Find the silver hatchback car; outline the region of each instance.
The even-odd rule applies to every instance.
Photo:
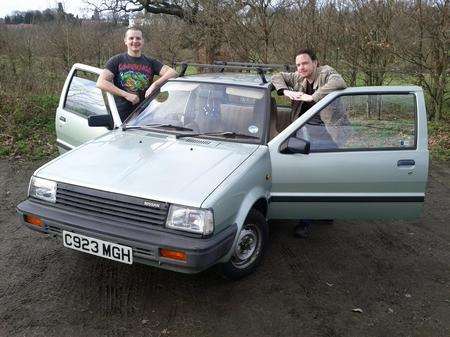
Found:
[[[226,277],[237,279],[251,273],[259,264],[266,250],[268,238],[267,221],[272,219],[411,218],[419,216],[424,200],[428,169],[427,122],[423,91],[415,86],[349,88],[329,94],[293,123],[289,123],[290,107],[277,104],[271,96],[271,83],[262,75],[243,73],[211,73],[181,77],[168,81],[157,94],[143,102],[125,122],[121,121],[112,96],[97,89],[95,85],[100,69],[76,63],[70,72],[62,92],[56,115],[57,142],[62,155],[36,170],[30,181],[28,198],[16,207],[22,223],[33,229],[57,237],[65,247],[124,263],[143,263],[184,273],[197,273],[218,263]],[[317,123],[317,113],[324,123]]]

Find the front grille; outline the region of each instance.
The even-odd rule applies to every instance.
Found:
[[[103,218],[109,220],[127,223],[146,228],[150,226],[163,226],[166,220],[169,204],[157,201],[97,190],[58,182],[56,198],[56,207],[81,214]]]

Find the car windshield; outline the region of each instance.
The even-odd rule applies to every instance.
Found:
[[[127,122],[125,128],[157,128],[158,130],[202,137],[225,138],[229,140],[251,142],[260,142],[263,135],[266,117],[267,103],[266,89],[241,86],[205,83],[171,81],[162,86],[159,94],[142,106]]]

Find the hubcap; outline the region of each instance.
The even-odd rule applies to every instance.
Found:
[[[232,259],[233,265],[238,268],[245,268],[249,265],[258,257],[261,245],[260,240],[260,232],[258,227],[250,224],[245,226],[241,231],[239,235]]]

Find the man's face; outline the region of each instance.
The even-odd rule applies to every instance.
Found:
[[[317,67],[317,60],[313,61],[309,55],[307,54],[301,54],[296,57],[296,63],[297,71],[299,75],[305,78],[311,78],[314,72]]]
[[[139,53],[142,49],[144,42],[141,31],[133,30],[128,30],[125,37],[124,41],[126,46],[127,46],[128,51],[132,52],[133,53]]]

